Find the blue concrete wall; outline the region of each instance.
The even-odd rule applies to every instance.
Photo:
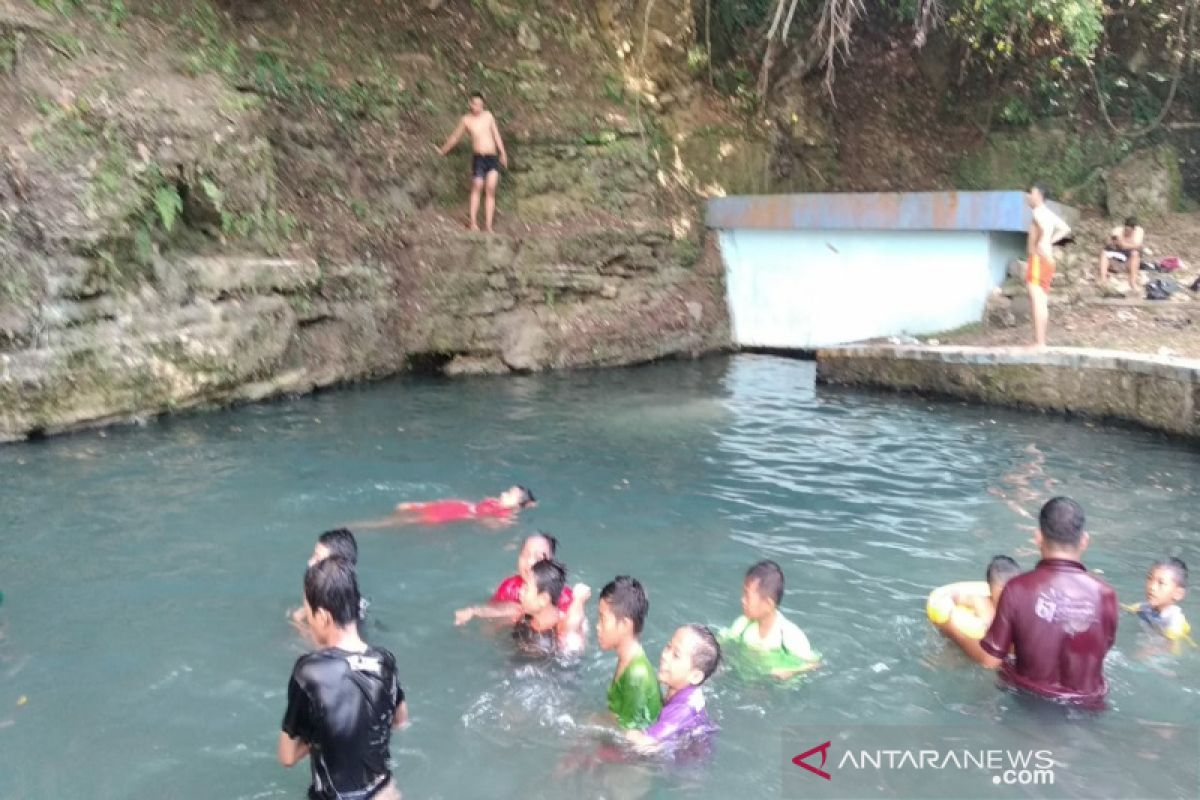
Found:
[[[722,230],[743,229],[772,230],[882,230],[995,231],[1024,232],[1030,227],[1031,215],[1024,193],[1019,191],[988,191],[984,192],[862,193],[731,196],[708,201],[706,220],[708,227]],[[1070,223],[1077,215],[1073,209],[1051,202],[1051,209]]]
[[[1025,240],[1021,235],[978,231],[862,230],[742,230],[721,230],[720,236],[734,340],[738,346],[804,349],[900,334],[922,335],[980,321],[991,289],[1002,282],[1008,260],[1021,254]]]

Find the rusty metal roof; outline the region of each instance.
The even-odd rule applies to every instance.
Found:
[[[1024,232],[1030,224],[1030,212],[1022,191],[985,191],[981,192],[854,193],[733,196],[709,199],[706,218],[709,227],[718,229],[805,230],[1005,231]],[[1052,209],[1069,222],[1079,216],[1074,209],[1051,202]]]

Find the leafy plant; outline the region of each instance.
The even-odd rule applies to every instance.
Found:
[[[173,228],[176,218],[181,214],[183,207],[182,199],[177,188],[173,185],[164,182],[155,189],[153,196],[153,204],[158,216],[159,221],[165,231],[170,232]]]

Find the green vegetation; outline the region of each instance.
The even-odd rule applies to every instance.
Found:
[[[1116,139],[1100,134],[1077,134],[1072,132],[1032,130],[1014,135],[994,134],[985,150],[962,159],[955,172],[955,186],[962,189],[988,190],[1005,188],[1014,189],[1025,188],[1035,181],[1043,182],[1054,194],[1076,202],[1097,203],[1101,198],[1097,196],[1100,186],[1097,180],[1098,171],[1119,161],[1132,147],[1127,140]]]

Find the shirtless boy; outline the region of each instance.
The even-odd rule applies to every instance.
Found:
[[[506,151],[495,119],[491,112],[486,110],[483,95],[476,91],[469,100],[469,112],[461,118],[457,126],[445,143],[437,152],[444,157],[457,145],[464,133],[469,133],[473,149],[472,170],[472,188],[470,198],[470,230],[479,230],[477,221],[480,195],[481,191],[485,191],[485,230],[490,234],[493,230],[493,221],[495,206],[495,193],[500,177],[500,167],[507,169],[508,164]]]
[[[1110,239],[1100,257],[1099,268],[1100,282],[1102,286],[1106,284],[1111,261],[1118,261],[1126,264],[1128,271],[1128,278],[1131,291],[1138,292],[1140,288],[1138,278],[1139,274],[1141,249],[1144,241],[1144,229],[1140,226],[1136,217],[1129,217],[1124,220],[1123,226],[1115,228],[1110,232]]]

